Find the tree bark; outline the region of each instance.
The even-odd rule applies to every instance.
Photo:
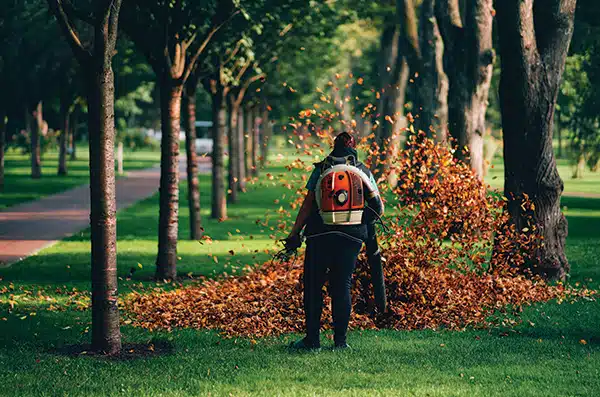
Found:
[[[237,129],[236,133],[237,143],[238,153],[237,151],[238,173],[239,173],[238,180],[238,188],[240,192],[245,192],[246,188],[246,174],[245,151],[245,112],[243,106],[240,105],[238,108]]]
[[[381,40],[381,62],[380,77],[382,81],[382,91],[380,105],[381,117],[379,121],[380,129],[377,142],[380,148],[380,162],[378,168],[380,174],[386,173],[400,149],[401,130],[407,125],[404,116],[404,108],[406,92],[409,76],[413,72],[418,72],[417,61],[419,57],[418,42],[415,8],[412,0],[397,0],[396,7],[396,15],[394,21],[385,28]],[[390,173],[388,179],[391,186],[396,183],[396,174]]]
[[[244,154],[245,176],[248,177],[253,176],[253,145],[254,141],[253,130],[253,113],[254,111],[252,106],[247,106],[244,113],[245,117],[244,124],[244,135],[245,141]]]
[[[118,354],[121,349],[121,341],[117,295],[116,214],[114,156],[115,127],[114,122],[114,77],[111,63],[115,48],[117,33],[118,17],[122,0],[114,0],[107,4],[103,2],[95,2],[97,14],[93,27],[94,34],[91,48],[84,48],[82,42],[72,27],[73,22],[69,19],[59,0],[48,0],[49,7],[55,15],[59,25],[84,73],[87,91],[90,179],[90,201],[92,312],[92,349],[109,354]]]
[[[92,344],[96,349],[110,354],[118,352],[121,346],[119,324],[119,315],[117,299],[116,210],[114,159],[114,76],[109,60],[99,71],[90,71],[88,91],[88,115],[91,211],[90,213],[91,233],[92,279]]]
[[[448,108],[448,79],[443,67],[443,60],[444,46],[435,15],[435,0],[424,0],[421,5],[420,24],[420,48],[422,56],[420,73],[417,79],[419,114],[418,127],[425,132],[427,137],[434,139],[438,142],[445,142],[447,138]]]
[[[252,109],[252,113],[251,122],[252,120],[251,129],[252,142],[251,159],[251,168],[253,177],[258,177],[259,173],[258,157],[260,142],[260,129],[258,121],[259,117],[258,107],[254,106]]]
[[[379,122],[379,127],[377,138],[380,153],[378,169],[380,175],[387,173],[396,148],[397,139],[393,139],[398,135],[402,125],[404,106],[405,93],[408,80],[409,68],[405,58],[400,53],[400,30],[396,24],[391,24],[384,29],[381,39],[380,62],[380,72],[381,95],[379,107],[381,115]]]
[[[263,104],[261,121],[262,131],[260,143],[260,157],[261,155],[260,164],[261,167],[265,167],[268,160],[270,140],[272,133],[272,127],[269,121],[269,110],[267,106]]]
[[[44,120],[43,119],[43,110],[42,103],[40,100],[36,105],[32,113],[32,117],[30,137],[30,141],[31,145],[30,149],[31,153],[31,177],[38,180],[41,176],[41,147],[40,143],[43,127]]]
[[[239,160],[239,145],[240,141],[238,138],[238,118],[239,116],[238,107],[234,105],[230,105],[229,110],[228,126],[227,130],[228,134],[229,156],[228,167],[228,202],[234,204],[238,202],[238,197],[240,174],[239,167],[240,163]]]
[[[161,170],[159,194],[159,204],[158,251],[156,261],[156,280],[171,280],[176,279],[177,275],[176,265],[177,261],[178,221],[179,189],[179,147],[181,100],[183,87],[172,80],[168,72],[164,72],[160,82],[161,120],[162,137],[161,142]]]
[[[543,3],[530,0],[504,0],[497,2],[501,61],[500,95],[503,129],[505,172],[505,195],[508,199],[508,208],[512,222],[519,231],[528,223],[528,214],[520,206],[526,194],[535,206],[532,221],[537,233],[543,238],[541,247],[535,252],[527,265],[534,273],[550,279],[564,279],[570,268],[564,251],[567,232],[567,222],[560,208],[560,199],[563,189],[563,183],[558,173],[552,145],[553,118],[557,96],[572,33],[576,0],[550,0]]]
[[[60,135],[59,140],[59,152],[58,175],[62,176],[67,175],[68,172],[66,159],[67,155],[67,143],[70,130],[70,124],[69,126],[70,116],[70,105],[67,99],[61,96],[61,116],[62,126]]]
[[[202,236],[202,229],[200,209],[200,194],[198,176],[198,163],[196,148],[196,130],[195,126],[196,116],[196,94],[198,81],[196,75],[192,75],[185,86],[183,98],[183,111],[186,134],[187,177],[189,214],[190,226],[190,240],[199,240]]]
[[[444,44],[444,64],[449,80],[448,103],[448,119],[450,135],[454,138],[457,149],[454,156],[470,165],[474,172],[479,178],[483,178],[483,136],[485,132],[485,116],[495,54],[492,46],[493,0],[474,0],[466,5],[465,20],[464,27],[461,18],[458,0],[439,0],[436,4],[436,14]]]
[[[225,138],[227,135],[227,114],[223,97],[222,92],[218,91],[212,93],[212,118],[213,122],[212,133],[213,144],[212,159],[212,172],[211,215],[212,218],[222,220],[227,218],[227,209],[225,179],[224,154]]]
[[[4,179],[5,169],[4,165],[5,163],[4,155],[5,151],[6,135],[6,111],[4,107],[0,107],[0,192],[4,191]]]

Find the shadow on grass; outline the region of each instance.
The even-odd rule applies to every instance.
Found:
[[[107,355],[100,352],[96,352],[91,349],[91,344],[80,344],[68,345],[55,349],[50,349],[48,353],[66,356],[73,358],[84,356],[96,358],[101,360],[122,361],[126,361],[140,359],[146,359],[173,354],[174,350],[173,344],[166,340],[158,338],[146,343],[127,343],[123,344],[120,353],[111,355]]]

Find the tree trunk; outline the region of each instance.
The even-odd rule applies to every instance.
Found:
[[[237,144],[238,151],[237,156],[238,167],[237,167],[239,175],[238,178],[238,189],[242,192],[246,192],[246,180],[245,153],[245,141],[244,114],[245,114],[243,106],[238,106],[237,130],[236,135],[238,143]]]
[[[245,116],[244,126],[245,130],[244,134],[245,142],[245,148],[244,152],[245,162],[245,173],[247,177],[254,176],[253,165],[253,156],[254,150],[253,146],[254,142],[253,130],[254,132],[253,123],[254,108],[250,106],[247,106],[244,114]]]
[[[31,124],[30,138],[31,148],[30,146],[31,154],[31,177],[38,180],[41,176],[41,147],[40,143],[44,120],[43,119],[43,112],[42,103],[41,101],[37,103],[35,108],[32,113],[33,118]]]
[[[71,119],[69,125],[70,128],[69,133],[69,144],[71,149],[70,160],[73,161],[77,159],[76,151],[77,137],[77,131],[78,115],[77,106],[71,113]]]
[[[172,280],[177,278],[176,268],[177,258],[178,223],[179,181],[179,144],[182,86],[172,81],[167,71],[161,78],[161,126],[162,132],[161,153],[160,199],[158,241],[158,252],[156,262],[156,280]]]
[[[252,138],[251,163],[252,177],[258,177],[259,173],[258,157],[259,153],[260,139],[260,132],[258,120],[259,116],[258,107],[254,106],[252,109],[251,128],[250,130]],[[264,124],[262,127],[264,128]]]
[[[505,173],[505,195],[508,199],[508,209],[513,223],[519,231],[527,224],[527,214],[520,206],[526,194],[535,206],[532,221],[537,232],[543,239],[543,245],[535,252],[527,265],[535,273],[551,279],[564,279],[570,268],[564,251],[567,232],[567,222],[560,208],[560,199],[563,189],[563,183],[558,173],[552,145],[553,118],[558,91],[573,30],[575,0],[550,0],[542,4],[531,0],[503,0],[497,4],[501,59],[500,95],[503,127]]]
[[[239,149],[238,128],[237,130],[239,112],[236,106],[231,105],[229,111],[228,126],[227,130],[228,136],[229,153],[228,170],[228,202],[234,204],[238,202],[239,178],[240,174],[239,169],[240,162],[239,161]]]
[[[117,287],[116,222],[116,208],[114,154],[115,129],[114,120],[114,76],[111,63],[115,48],[117,34],[118,16],[121,4],[121,0],[115,0],[106,4],[98,2],[97,9],[102,15],[98,15],[94,25],[93,48],[84,48],[82,42],[73,29],[66,13],[58,0],[48,0],[49,7],[55,15],[59,25],[70,45],[84,73],[87,91],[90,180],[90,203],[92,307],[92,349],[109,354],[119,353],[121,349]]]
[[[573,171],[572,178],[575,179],[583,179],[586,163],[584,147],[580,147],[577,153],[577,156],[574,170]]]
[[[64,176],[68,174],[66,158],[67,156],[67,143],[70,130],[70,124],[69,126],[70,117],[70,113],[69,109],[70,107],[66,98],[61,98],[61,116],[62,126],[60,135],[59,140],[59,152],[58,175]]]
[[[225,137],[228,135],[227,130],[227,114],[224,101],[221,92],[212,93],[212,119],[213,123],[212,132],[213,145],[212,158],[212,172],[211,215],[212,218],[222,220],[227,218],[226,190],[225,185],[224,151],[225,143]]]
[[[91,71],[89,76],[88,97],[88,116],[91,212],[90,213],[91,232],[92,314],[92,345],[95,350],[112,354],[118,352],[121,346],[117,297],[117,257],[116,234],[116,206],[114,156],[115,129],[114,124],[114,75],[109,61],[104,67],[100,67],[98,71]]]
[[[381,114],[379,122],[379,127],[376,133],[376,140],[381,150],[385,147],[386,143],[390,138],[392,134],[392,126],[385,120],[385,116],[393,117],[394,107],[391,115],[389,103],[391,94],[395,93],[394,86],[395,84],[393,76],[396,64],[399,38],[399,30],[392,21],[388,21],[384,26],[380,41],[379,67],[380,97],[378,108]]]
[[[419,56],[418,41],[415,8],[412,0],[396,0],[396,15],[393,24],[389,24],[382,34],[381,57],[382,61],[380,72],[383,87],[380,106],[381,115],[378,142],[380,149],[380,162],[378,169],[380,173],[386,173],[400,149],[401,132],[406,123],[404,116],[404,109],[406,90],[410,73],[418,73],[417,62]],[[397,178],[393,171],[389,176],[388,180],[391,185],[395,185]]]
[[[420,48],[422,56],[422,63],[419,76],[416,80],[418,89],[419,105],[418,113],[419,117],[418,122],[419,128],[425,132],[427,137],[432,138],[439,142],[445,142],[447,138],[448,108],[448,79],[443,68],[443,60],[444,46],[435,15],[435,0],[424,0],[421,5],[420,26]]]
[[[76,107],[71,114],[71,121],[69,124],[70,129],[69,134],[69,144],[71,148],[71,156],[70,158],[72,161],[77,160],[77,124],[79,119]]]
[[[450,133],[458,146],[454,156],[470,165],[474,172],[479,178],[483,178],[483,136],[486,130],[485,117],[495,55],[492,45],[493,7],[493,0],[475,0],[466,5],[466,21],[463,27],[457,0],[440,0],[436,5],[436,11],[441,33],[444,43],[444,64],[449,80],[448,103],[448,120]]]
[[[260,148],[260,157],[261,155],[260,164],[261,167],[265,167],[268,160],[270,140],[272,133],[272,127],[269,121],[269,111],[268,107],[264,104],[262,111],[261,123],[262,129]]]
[[[387,173],[397,148],[399,133],[404,121],[403,109],[406,89],[409,73],[409,68],[405,58],[400,53],[400,29],[394,24],[387,27],[382,34],[381,43],[381,65],[380,72],[381,89],[379,130],[377,136],[380,154],[378,169],[380,175]]]
[[[0,192],[4,191],[4,165],[5,161],[4,158],[6,138],[6,111],[4,107],[1,107],[0,110]]]
[[[183,111],[186,134],[187,177],[189,214],[190,226],[190,240],[199,240],[202,236],[202,229],[200,209],[200,195],[198,175],[198,170],[196,146],[196,130],[195,126],[196,116],[196,94],[198,81],[192,75],[185,86],[183,98]]]

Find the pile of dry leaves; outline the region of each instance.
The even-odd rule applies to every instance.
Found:
[[[389,308],[387,313],[377,313],[374,307],[368,268],[364,257],[360,258],[353,288],[354,309],[350,327],[357,329],[387,328],[404,329],[485,327],[492,325],[493,313],[516,312],[524,305],[544,301],[594,295],[595,291],[566,287],[561,284],[551,285],[523,273],[523,267],[541,242],[533,225],[517,231],[508,221],[505,209],[505,201],[499,194],[487,194],[487,189],[466,166],[457,162],[447,148],[437,145],[430,140],[413,137],[407,150],[394,161],[388,172],[395,172],[400,181],[393,192],[388,192],[388,211],[395,213],[387,221],[390,230],[382,236],[381,243],[386,261],[384,269],[386,280]],[[261,267],[242,276],[210,280],[166,292],[159,290],[131,294],[124,300],[124,308],[132,324],[153,330],[183,327],[216,329],[228,336],[249,336],[256,337],[301,331],[303,327],[302,288],[301,284],[302,264],[298,263],[266,263]],[[282,209],[279,229],[285,229],[290,211]],[[323,318],[325,327],[331,322],[327,299]],[[524,212],[536,210],[525,196],[522,206]],[[293,167],[299,169],[305,166],[299,159]],[[290,185],[290,189],[302,193],[297,187]],[[290,206],[296,206],[298,202],[293,200]]]

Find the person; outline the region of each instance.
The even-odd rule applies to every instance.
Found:
[[[320,327],[323,298],[322,288],[328,278],[332,306],[334,337],[334,347],[338,349],[348,348],[347,339],[347,332],[351,311],[351,281],[357,258],[363,243],[369,239],[369,230],[375,230],[369,226],[383,213],[383,206],[375,180],[368,168],[358,161],[356,142],[353,136],[347,132],[342,132],[335,138],[333,150],[324,161],[317,163],[306,185],[307,192],[291,231],[286,240],[290,245],[297,246],[301,244],[300,234],[303,229],[306,240],[303,281],[306,337],[291,344],[290,348],[300,350],[320,349]],[[336,204],[343,204],[344,211],[328,211],[336,208],[325,208],[334,199]],[[356,182],[360,177],[360,183],[352,185],[345,184],[345,180]],[[359,205],[364,197],[364,209]]]

